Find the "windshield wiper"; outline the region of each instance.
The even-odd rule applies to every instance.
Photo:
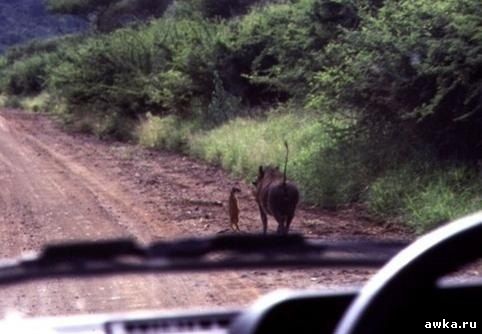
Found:
[[[0,263],[0,284],[17,283],[22,280],[58,277],[72,277],[122,273],[193,271],[203,271],[228,269],[290,267],[380,267],[408,243],[400,241],[331,241],[309,240],[300,235],[279,236],[275,235],[264,236],[260,235],[221,235],[212,237],[187,239],[165,242],[157,242],[143,246],[130,239],[71,243],[47,246],[40,254],[15,260],[6,260]]]

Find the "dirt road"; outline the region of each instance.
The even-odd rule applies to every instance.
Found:
[[[40,250],[43,244],[69,240],[88,240],[121,237],[134,237],[141,242],[178,237],[207,235],[226,232],[229,228],[225,204],[230,187],[236,183],[242,188],[240,228],[248,232],[259,232],[261,228],[258,213],[246,184],[230,177],[220,169],[174,154],[149,151],[130,144],[103,142],[88,136],[66,134],[45,116],[3,109],[0,114],[0,257],[13,257],[30,250]],[[341,284],[360,284],[372,273],[368,270],[334,270],[321,269],[316,271],[255,271],[193,275],[189,274],[139,277],[135,276],[82,280],[54,280],[31,283],[16,287],[0,288],[0,312],[12,307],[24,313],[37,315],[118,311],[135,309],[222,306],[244,305],[251,302],[259,295],[278,287],[328,287]],[[329,239],[359,237],[396,238],[407,237],[406,233],[395,227],[380,226],[358,217],[354,211],[330,213],[315,210],[301,209],[293,223],[293,231]],[[272,221],[269,230],[274,231],[275,227]]]

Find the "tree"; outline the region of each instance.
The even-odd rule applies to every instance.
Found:
[[[172,1],[173,0],[47,0],[47,7],[52,13],[77,16],[86,20],[92,24],[96,30],[103,32],[111,31],[126,23],[138,20],[144,20],[153,17],[158,17],[162,15]]]
[[[362,17],[362,28],[347,33],[331,43],[319,58],[324,61],[324,67],[313,79],[309,104],[322,110],[343,110],[351,117],[356,116],[357,126],[374,140],[386,143],[392,138],[404,138],[403,143],[413,146],[408,138],[423,142],[423,147],[430,147],[439,158],[449,160],[482,161],[482,137],[479,132],[482,125],[482,20],[480,0],[440,0],[436,2],[421,0],[405,0],[401,1],[386,1],[375,16]],[[400,139],[394,141],[400,152]],[[355,135],[360,138],[360,130]]]

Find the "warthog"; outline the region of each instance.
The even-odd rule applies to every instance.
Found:
[[[255,187],[254,195],[259,208],[263,227],[263,233],[267,234],[267,215],[273,216],[278,223],[277,233],[282,234],[288,234],[291,222],[294,216],[299,199],[299,192],[297,186],[293,183],[286,180],[286,168],[288,157],[288,147],[286,142],[285,144],[287,151],[284,171],[282,174],[278,167],[266,166],[267,167],[260,166],[257,178],[253,183]]]

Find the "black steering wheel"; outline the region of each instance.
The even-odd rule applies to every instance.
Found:
[[[403,318],[399,315],[410,310],[419,309],[436,288],[437,279],[463,265],[482,257],[482,211],[455,221],[440,228],[422,237],[400,252],[365,285],[338,325],[335,334],[375,334],[403,332],[399,327]],[[405,320],[409,321],[409,316],[405,316]],[[398,319],[397,324],[392,319]]]

